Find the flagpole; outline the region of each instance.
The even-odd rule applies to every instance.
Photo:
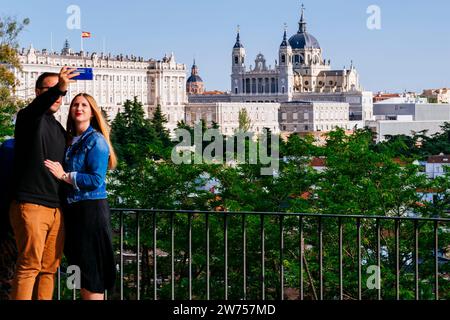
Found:
[[[103,39],[103,53],[106,54],[106,40],[104,36]]]
[[[83,52],[84,51],[83,48],[83,35],[81,32],[81,51]]]
[[[51,49],[50,47],[51,53],[52,55],[53,53],[53,34],[51,31],[50,38],[51,42],[50,40],[50,45]]]

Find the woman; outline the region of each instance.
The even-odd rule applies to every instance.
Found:
[[[66,231],[65,254],[70,265],[75,265],[79,267],[81,272],[81,297],[85,300],[104,300],[104,290],[112,290],[115,280],[115,268],[110,221],[110,213],[107,201],[106,184],[105,179],[107,170],[115,168],[117,161],[109,136],[108,127],[94,98],[87,94],[81,93],[76,96],[71,103],[67,123],[68,146],[66,151],[64,167],[59,163],[46,160],[45,165],[55,177],[67,183],[67,203],[64,212]]]

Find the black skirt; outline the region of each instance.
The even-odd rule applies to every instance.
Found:
[[[107,200],[87,200],[66,205],[64,209],[64,216],[66,236],[64,252],[67,258],[69,265],[75,265],[79,267],[81,272],[81,287],[95,293],[102,293],[106,290],[112,290],[115,282],[116,272],[112,242],[112,235],[110,219],[110,210]]]

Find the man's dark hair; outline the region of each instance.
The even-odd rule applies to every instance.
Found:
[[[49,77],[59,77],[59,75],[58,73],[48,72],[44,72],[46,73],[41,74],[38,78],[36,82],[36,89],[41,89],[43,85],[44,80]]]

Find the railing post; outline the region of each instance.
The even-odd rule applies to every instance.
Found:
[[[247,246],[246,242],[247,238],[246,229],[246,215],[242,213],[242,230],[243,248],[242,246],[243,254],[243,258],[242,256],[243,264],[243,299],[247,301],[247,250]]]
[[[399,263],[400,257],[400,248],[399,250],[400,244],[399,231],[400,227],[399,224],[399,220],[395,219],[395,255],[396,259],[395,263],[396,269],[396,300],[400,300],[400,261]]]
[[[153,292],[154,300],[157,300],[157,233],[156,216],[156,212],[157,211],[153,212],[153,260],[153,283],[154,281]]]
[[[206,228],[206,299],[210,301],[210,232],[209,217],[209,213],[207,213],[206,216],[206,222],[205,220]]]
[[[380,219],[376,219],[376,225],[377,231],[376,235],[377,239],[377,264],[379,273],[378,278],[379,283],[378,284],[379,286],[377,292],[377,299],[380,300],[382,299],[381,292],[381,228]]]
[[[58,301],[61,300],[61,267],[59,266],[57,270],[57,299]]]
[[[339,300],[343,300],[343,232],[342,219],[340,216],[338,220],[339,230]]]
[[[435,268],[435,300],[439,300],[439,261],[438,263],[439,255],[439,248],[438,244],[439,240],[438,235],[438,223],[436,220],[434,223],[434,244],[435,262],[434,260]]]
[[[415,261],[415,300],[419,300],[420,298],[419,283],[419,239],[418,222],[416,219],[414,222],[414,229],[415,249],[414,251]]]
[[[361,222],[360,218],[357,218],[357,246],[358,266],[358,300],[362,300],[362,270],[361,251]]]
[[[136,211],[136,272],[137,272],[136,276],[137,292],[136,291],[137,296],[137,300],[140,300],[140,216],[139,211]]]
[[[123,258],[124,232],[124,221],[123,212],[121,209],[120,214],[120,300],[124,300],[124,284],[123,280],[124,276],[123,268],[124,264]]]
[[[224,264],[224,299],[228,301],[228,216],[226,210],[224,213]]]
[[[265,300],[265,237],[264,218],[264,214],[260,214],[260,228],[261,248],[261,300]]]
[[[319,300],[323,300],[323,238],[322,221],[322,217],[318,217],[318,227],[319,247]]]
[[[299,216],[299,227],[300,237],[299,235],[300,241],[299,247],[300,251],[300,255],[299,253],[300,258],[299,265],[300,265],[299,269],[300,293],[300,300],[304,299],[303,270],[304,249],[303,224],[303,216]]]
[[[280,214],[279,218],[280,246],[280,288],[281,300],[284,300],[284,266],[283,262],[284,258],[284,241],[283,226],[283,222],[284,216]]]
[[[174,264],[175,256],[174,258],[175,253],[174,246],[175,248],[174,241],[174,214],[175,213],[171,212],[170,217],[170,227],[171,247],[171,299],[175,301],[175,268]]]

